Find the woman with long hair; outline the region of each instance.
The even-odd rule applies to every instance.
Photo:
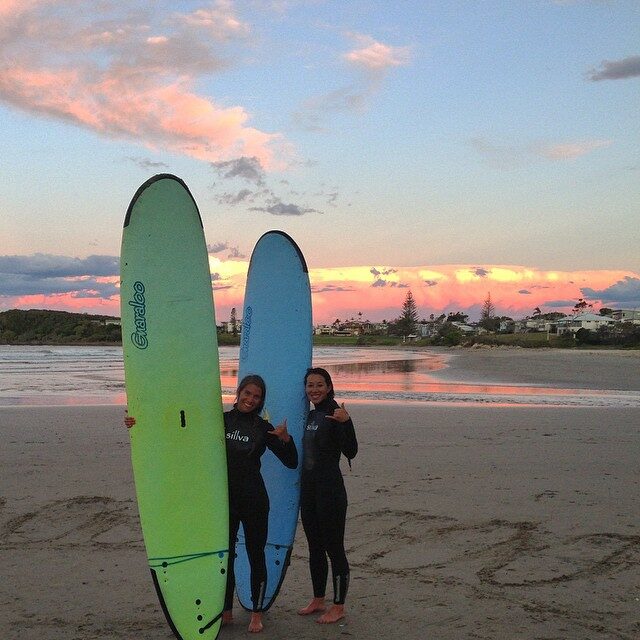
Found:
[[[227,578],[227,587],[223,617],[224,625],[232,622],[233,595],[235,587],[234,563],[236,538],[240,522],[243,526],[246,549],[249,561],[252,601],[253,607],[249,629],[250,633],[262,631],[262,605],[267,576],[265,557],[265,547],[267,539],[269,500],[260,469],[260,459],[268,447],[287,468],[296,468],[298,461],[296,446],[287,430],[286,419],[275,428],[260,416],[266,398],[266,387],[263,379],[257,375],[249,375],[242,379],[237,389],[236,400],[232,409],[224,413],[229,489],[229,560]]]
[[[353,423],[343,403],[339,406],[334,397],[334,390],[330,374],[323,368],[310,368],[304,378],[306,394],[313,407],[309,413],[303,437],[303,459],[301,489],[301,518],[309,548],[309,562],[313,591],[313,597],[309,604],[299,611],[299,615],[308,615],[318,612],[322,614],[317,618],[317,622],[323,624],[334,623],[346,616],[344,606],[349,583],[349,567],[344,546],[344,538],[347,504],[347,496],[339,463],[341,455],[345,455],[349,461],[357,454],[358,446]],[[328,572],[328,558],[331,564],[334,597],[332,606],[327,610],[325,606],[325,595]]]

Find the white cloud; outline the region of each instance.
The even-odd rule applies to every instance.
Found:
[[[189,14],[176,14],[177,20],[191,27],[205,30],[211,36],[219,40],[225,40],[231,38],[245,37],[249,35],[251,30],[249,25],[239,19],[236,15],[233,3],[229,0],[218,0],[212,3],[210,7],[198,9]]]
[[[376,73],[383,72],[390,68],[409,64],[411,56],[409,47],[397,47],[379,42],[368,36],[353,33],[353,37],[359,42],[360,46],[344,54],[343,57],[348,63]]]
[[[561,143],[539,147],[539,152],[542,156],[551,160],[568,160],[577,158],[586,155],[595,149],[606,147],[612,144],[612,140],[593,140],[589,141],[584,141]]]
[[[572,160],[586,155],[598,149],[610,146],[613,142],[609,140],[588,140],[551,143],[547,142],[518,143],[508,144],[495,142],[483,137],[476,137],[469,140],[470,146],[490,164],[500,169],[510,169],[533,162],[537,157],[552,161]]]

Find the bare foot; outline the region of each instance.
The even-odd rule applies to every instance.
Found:
[[[229,611],[223,611],[222,618],[222,624],[223,626],[228,625],[233,623],[233,614],[231,610],[227,610]]]
[[[298,613],[300,615],[309,615],[316,612],[321,612],[325,611],[324,597],[314,597],[307,606],[299,610]]]
[[[329,624],[337,622],[345,617],[344,605],[340,605],[334,604],[329,610],[318,618],[316,622],[320,624]]]
[[[262,616],[262,612],[252,612],[251,617],[248,629],[249,632],[256,633],[263,631]]]

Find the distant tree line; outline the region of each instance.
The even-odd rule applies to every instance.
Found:
[[[574,334],[566,334],[558,341],[558,346],[594,345],[635,348],[640,347],[640,325],[624,322],[609,326],[603,326],[596,330],[580,329]],[[430,314],[430,322],[437,324],[437,333],[428,338],[429,344],[453,346],[464,343],[483,342],[483,337],[466,335],[458,325],[468,323],[468,315],[459,311],[437,316]],[[400,316],[388,324],[388,335],[401,337],[415,334],[418,321],[418,312],[417,305],[411,291],[407,291]],[[491,334],[501,333],[501,326],[507,326],[515,324],[513,319],[507,316],[497,316],[495,306],[492,301],[490,292],[482,304],[480,321],[476,324]],[[556,321],[567,316],[559,312],[543,313],[537,306],[533,311],[532,319]],[[580,297],[573,309],[574,315],[593,310],[593,305]],[[611,316],[614,311],[606,306],[598,310],[601,316]]]
[[[121,343],[121,329],[118,318],[109,316],[46,310],[22,310],[14,309],[8,311],[0,312],[0,344],[40,344]]]
[[[640,346],[640,326],[629,322],[625,322],[615,326],[603,326],[594,331],[583,328],[580,328],[575,334],[575,342],[579,345],[632,347],[636,347]]]

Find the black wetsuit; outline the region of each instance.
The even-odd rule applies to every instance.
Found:
[[[251,588],[253,611],[261,611],[267,575],[264,550],[267,540],[269,500],[260,469],[260,459],[267,447],[289,468],[296,468],[298,461],[297,449],[292,438],[286,444],[270,433],[274,427],[255,413],[242,413],[235,408],[224,413],[229,489],[229,559],[224,610],[232,610],[235,583],[234,564],[236,540],[239,524],[243,524],[246,548],[251,572]]]
[[[347,503],[347,497],[339,462],[342,453],[350,460],[357,454],[358,446],[353,423],[350,419],[343,423],[326,418],[339,406],[334,399],[326,399],[309,412],[303,439],[303,462],[301,496],[301,517],[309,548],[309,561],[314,597],[324,597],[328,572],[327,554],[331,562],[334,590],[334,604],[344,604],[349,580],[349,567],[344,547],[344,537]]]

